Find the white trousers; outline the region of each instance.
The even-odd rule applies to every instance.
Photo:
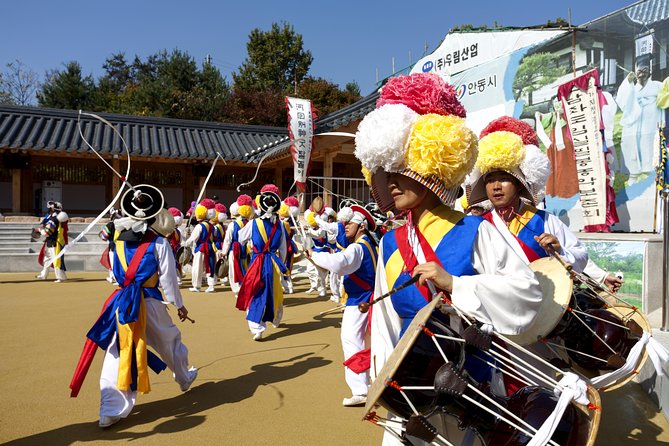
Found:
[[[236,296],[239,292],[239,288],[240,290],[241,283],[234,282],[234,267],[236,260],[234,253],[231,250],[228,255],[228,259],[229,261],[228,265],[229,269],[228,274],[229,284],[232,291]]]
[[[112,283],[116,283],[117,282],[114,275],[113,271],[114,259],[115,252],[113,251],[109,251],[108,254],[110,265],[112,266],[109,270],[108,281]]]
[[[146,338],[147,344],[166,364],[169,369],[174,373],[176,382],[181,385],[188,381],[188,351],[186,347],[181,341],[181,332],[173,322],[167,311],[166,305],[156,299],[145,298],[147,317]],[[105,354],[100,380],[101,397],[100,402],[100,416],[119,416],[124,418],[128,416],[134,406],[136,398],[136,391],[122,391],[117,388],[119,358],[116,335],[115,335]]]
[[[308,260],[307,265],[306,272],[309,279],[311,288],[316,289],[320,292],[325,290],[325,285],[328,272],[327,270],[319,269],[315,267],[316,266],[309,261]]]
[[[341,291],[342,277],[334,272],[330,272],[330,279],[329,284],[332,296],[338,299],[341,297]]]
[[[45,247],[44,257],[43,259],[44,265],[49,265],[50,261],[56,257],[55,247]],[[66,272],[63,269],[54,267],[55,276],[57,280],[67,280]],[[47,279],[51,266],[44,266],[42,270],[39,275],[39,279]]]
[[[345,307],[342,319],[341,328],[341,339],[344,355],[344,359],[347,360],[353,355],[358,352],[365,349],[365,335],[367,330],[368,318],[368,313],[361,313],[355,305]],[[370,383],[368,371],[360,373],[356,373],[345,366],[345,379],[347,384],[350,388],[353,395],[367,395],[368,389]]]
[[[254,335],[259,333],[263,333],[266,329],[266,322],[257,323],[252,321],[247,320],[250,331]],[[276,312],[274,320],[272,321],[272,325],[276,327],[279,325],[282,318],[283,312],[283,306],[280,306]]]
[[[204,255],[201,251],[194,253],[193,257],[191,274],[192,276],[192,287],[199,290],[202,285],[203,276],[204,268]]]

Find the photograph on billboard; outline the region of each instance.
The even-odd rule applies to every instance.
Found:
[[[661,213],[655,179],[660,159],[661,130],[666,122],[666,111],[669,106],[669,70],[667,58],[667,46],[669,38],[669,8],[660,0],[646,0],[575,27],[478,30],[449,33],[437,50],[416,63],[411,72],[435,72],[453,85],[468,113],[467,122],[478,133],[491,120],[504,115],[516,117],[533,125],[552,164],[552,174],[548,181],[545,208],[558,216],[574,230],[640,232],[658,232]],[[587,143],[577,137],[580,120],[598,121],[601,137],[596,148],[592,139]],[[585,166],[579,158],[580,145],[588,145],[590,162],[595,151],[601,151],[602,162]],[[587,174],[594,165],[598,190],[607,190],[606,196],[588,197],[586,181],[596,181]],[[582,107],[589,101],[597,106],[584,115],[575,113],[576,107]],[[581,103],[566,111],[578,98],[569,99],[570,92],[581,88]],[[569,90],[561,98],[558,91],[566,86]]]

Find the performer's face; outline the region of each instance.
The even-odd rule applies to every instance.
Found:
[[[516,179],[509,173],[500,171],[496,171],[488,174],[485,180],[486,194],[488,198],[495,208],[502,208],[514,204],[518,198],[519,187]]]
[[[413,209],[417,207],[422,203],[429,192],[429,190],[416,181],[408,177],[398,173],[387,173],[387,180],[388,190],[395,203],[396,209],[403,210]]]
[[[352,242],[356,240],[358,231],[360,227],[360,225],[356,223],[352,223],[350,221],[346,223],[345,228],[345,233],[348,240]]]

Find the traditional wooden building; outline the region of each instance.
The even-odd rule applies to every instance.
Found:
[[[113,124],[127,142],[131,159],[131,172],[128,179],[132,184],[151,183],[164,191],[168,205],[187,209],[196,198],[215,159],[220,157],[206,190],[206,196],[217,196],[227,205],[237,197],[237,185],[250,182],[258,170],[257,180],[241,190],[252,195],[266,182],[275,182],[286,195],[293,182],[292,160],[289,148],[280,143],[288,139],[287,128],[244,125],[100,113],[101,117]],[[80,133],[115,170],[123,174],[126,169],[126,152],[120,138],[107,126],[74,110],[67,110],[5,105],[0,107],[0,212],[4,214],[40,215],[48,199],[60,200],[71,215],[84,216],[98,214],[118,191],[120,180],[96,155],[81,137]],[[353,155],[354,144],[352,137],[315,137],[309,183],[309,195],[325,195],[326,200],[336,205],[338,196],[351,196],[364,201],[369,195],[360,172],[360,165]],[[377,94],[373,94],[352,105],[316,121],[316,133],[336,131],[354,133],[361,118],[374,108]]]

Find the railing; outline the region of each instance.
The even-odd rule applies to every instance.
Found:
[[[308,179],[308,186],[305,195],[305,205],[307,208],[316,196],[322,196],[326,204],[331,206],[338,211],[342,204],[346,200],[352,200],[360,204],[366,204],[372,201],[371,190],[363,178],[324,177],[310,176]]]

